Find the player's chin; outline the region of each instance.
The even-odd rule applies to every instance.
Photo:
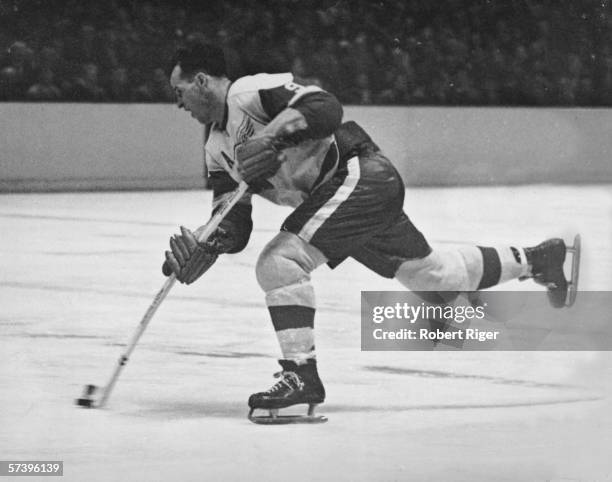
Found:
[[[196,114],[192,112],[191,114],[192,118],[193,118],[199,122],[200,123],[205,125],[206,123],[207,125],[207,120],[200,116],[197,116]]]

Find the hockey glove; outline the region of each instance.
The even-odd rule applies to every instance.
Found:
[[[173,236],[170,240],[170,246],[171,250],[165,252],[166,259],[162,267],[163,274],[168,276],[174,273],[178,281],[185,284],[191,284],[206,272],[214,263],[220,254],[230,251],[233,244],[233,240],[224,229],[218,228],[205,242],[199,243],[194,234],[188,229],[181,226],[181,234]]]
[[[282,155],[274,138],[267,136],[265,137],[253,138],[246,141],[236,147],[236,157],[238,164],[238,170],[243,180],[256,189],[261,187],[265,180],[273,176],[278,170],[282,162]]]

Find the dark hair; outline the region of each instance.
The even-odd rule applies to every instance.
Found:
[[[184,76],[192,76],[199,72],[203,72],[216,77],[227,77],[226,65],[224,55],[222,49],[216,45],[198,39],[189,41],[183,46],[177,49],[173,61],[172,66],[179,65]]]

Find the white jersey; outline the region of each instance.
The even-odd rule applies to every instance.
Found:
[[[298,100],[314,92],[321,92],[321,88],[314,86],[302,86],[294,82],[292,74],[261,74],[240,78],[231,85],[227,95],[225,125],[212,124],[205,146],[206,163],[209,175],[221,171],[227,172],[236,183],[242,181],[237,169],[235,153],[237,146],[258,133],[284,108],[293,106]],[[286,150],[287,161],[282,164],[278,172],[268,180],[271,186],[258,194],[276,204],[296,207],[304,201],[313,188],[329,179],[335,172],[338,162],[338,154],[333,135],[321,139],[309,140]]]

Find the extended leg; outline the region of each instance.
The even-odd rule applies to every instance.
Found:
[[[561,239],[548,240],[533,248],[505,247],[462,247],[455,250],[435,250],[429,255],[421,259],[408,260],[401,264],[395,276],[405,286],[414,291],[448,292],[473,291],[488,288],[512,279],[522,279],[533,278],[537,282],[546,286],[551,305],[555,307],[571,306],[574,302],[577,287],[580,249],[580,238],[577,236],[573,247],[567,248]],[[563,268],[566,252],[573,253],[572,273],[570,282],[566,280]]]
[[[401,264],[396,274],[396,278],[405,286],[414,291],[473,291],[487,288],[508,280],[529,275],[529,266],[523,249],[510,247],[498,248],[470,246],[452,250],[434,250],[427,257],[420,259],[408,260]]]

